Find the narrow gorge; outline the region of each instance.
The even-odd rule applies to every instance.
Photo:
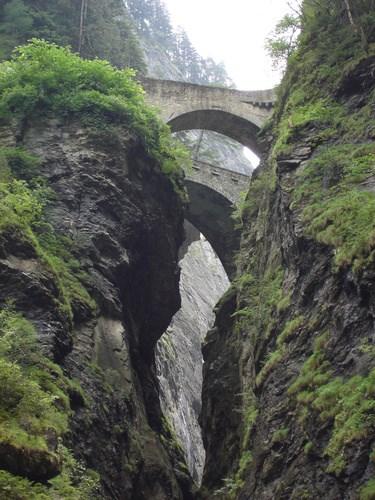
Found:
[[[0,8],[0,196],[0,500],[303,500],[375,500],[375,3],[368,0],[305,0],[283,21],[296,37],[273,44],[274,54],[286,67],[277,89],[244,91],[235,89],[223,66],[196,54],[185,32],[174,32],[165,6],[157,0],[59,2],[8,0]],[[260,157],[259,167],[251,164],[245,147]]]

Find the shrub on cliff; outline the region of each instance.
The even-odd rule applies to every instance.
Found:
[[[41,118],[49,116],[59,116],[64,117],[76,115],[88,126],[103,130],[115,125],[125,125],[134,130],[149,152],[161,165],[162,170],[175,179],[181,163],[187,161],[187,152],[173,141],[169,129],[158,117],[156,112],[145,103],[143,90],[134,78],[135,74],[131,69],[118,70],[103,60],[84,60],[69,50],[42,40],[33,39],[31,43],[17,49],[12,60],[0,64],[0,119],[4,124],[16,118],[20,121],[27,118]]]

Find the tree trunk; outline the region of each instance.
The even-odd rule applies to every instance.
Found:
[[[359,33],[361,40],[363,48],[367,53],[368,51],[368,42],[367,37],[364,30],[362,26],[357,24],[354,20],[349,0],[344,0],[344,2],[349,21],[353,28],[356,33],[360,32]]]
[[[78,49],[78,53],[81,54],[82,48],[84,41],[84,35],[85,21],[87,13],[87,0],[81,0],[81,8],[80,21],[79,38]]]
[[[199,136],[196,144],[194,150],[193,154],[193,158],[194,160],[198,160],[199,156],[199,152],[202,141],[203,140],[204,130],[202,130],[199,132]]]

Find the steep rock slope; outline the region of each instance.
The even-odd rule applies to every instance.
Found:
[[[188,251],[180,262],[181,268],[180,288],[181,300],[181,308],[175,315],[169,328],[159,341],[156,356],[158,373],[161,389],[161,401],[163,413],[169,419],[184,450],[189,468],[195,481],[199,484],[201,480],[205,456],[198,419],[201,407],[202,371],[202,361],[201,346],[207,332],[213,323],[214,317],[213,309],[216,303],[228,287],[229,283],[226,273],[209,243],[198,234],[198,239],[188,243]],[[193,231],[187,231],[188,236]]]
[[[375,169],[374,128],[375,93],[374,84],[374,12],[368,5],[356,8],[353,27],[342,2],[330,8],[305,1],[302,34],[298,50],[292,57],[281,88],[273,122],[263,133],[263,140],[268,141],[270,153],[254,176],[242,211],[243,231],[237,280],[221,301],[214,327],[208,335],[204,349],[204,371],[202,423],[207,455],[202,489],[205,498],[242,499],[369,499],[375,496],[374,438],[375,434],[374,402],[375,398],[374,326],[375,302],[374,236],[375,205],[374,182]]]
[[[149,133],[156,124],[137,96],[137,91],[127,76],[97,62],[86,62],[62,50],[38,42],[23,51],[24,56],[12,63],[12,80],[8,81],[2,68],[2,120],[8,123],[1,128],[1,232],[0,245],[1,361],[0,378],[5,385],[4,348],[10,328],[4,329],[3,313],[10,307],[26,318],[35,329],[46,358],[34,374],[35,359],[25,359],[13,348],[9,362],[19,361],[17,370],[34,380],[28,384],[35,392],[38,386],[46,391],[45,400],[56,383],[48,414],[41,406],[33,417],[25,416],[30,401],[13,390],[13,397],[1,398],[2,415],[11,433],[0,433],[1,459],[0,492],[3,499],[10,489],[15,498],[50,498],[47,487],[61,498],[168,499],[193,498],[191,482],[182,454],[161,417],[153,356],[154,346],[179,306],[178,250],[183,238],[183,205],[177,192],[179,180],[163,173],[161,164],[145,145],[145,137],[129,119],[131,109],[120,119],[119,109],[112,105],[109,125],[105,112],[95,97],[98,93],[89,92],[90,105],[78,115],[70,106],[72,97],[67,90],[76,77],[81,81],[80,91],[73,83],[75,97],[94,85],[102,89],[101,103],[111,81],[110,92],[114,93],[118,82],[117,106],[128,84],[125,106],[131,102],[146,121]],[[10,120],[4,112],[7,83],[20,95],[27,84],[29,89],[45,78],[55,77],[34,102],[14,101]],[[48,203],[42,216],[36,199],[25,195],[29,190],[42,197],[44,190],[47,186]],[[99,480],[97,487],[83,491],[87,482],[82,473],[88,466]],[[66,407],[67,425],[51,425],[61,407]],[[66,447],[71,449],[78,463],[66,456]],[[62,113],[59,100],[69,95]],[[42,482],[45,486],[26,482],[26,478]],[[58,482],[45,485],[56,475]],[[30,218],[31,211],[36,212],[37,221]],[[44,413],[48,422],[42,426]]]
[[[191,150],[193,159],[219,166],[219,167],[246,175],[250,177],[255,167],[245,155],[243,146],[237,142],[221,134],[212,131],[204,130],[192,130],[184,132],[178,132],[174,135],[180,140]]]

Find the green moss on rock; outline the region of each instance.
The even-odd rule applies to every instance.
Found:
[[[58,443],[61,438],[68,430],[68,421],[71,414],[70,395],[82,391],[78,384],[65,376],[59,366],[52,362],[43,355],[37,342],[35,327],[21,315],[9,307],[0,310],[0,447],[1,453],[0,492],[5,499],[8,492],[18,499],[47,499],[54,495],[65,498],[80,499],[93,497],[81,495],[84,490],[88,493],[95,489],[97,481],[95,474],[86,474],[86,469],[73,458],[71,452]],[[50,480],[48,485],[38,484]],[[79,485],[73,478],[79,478]]]
[[[360,488],[359,493],[359,499],[362,500],[374,500],[375,498],[375,479],[370,479],[365,485]]]
[[[301,206],[306,233],[321,242],[333,246],[335,250],[334,262],[337,267],[351,265],[357,271],[374,262],[375,229],[375,194],[371,189],[367,189],[367,181],[371,180],[375,174],[375,146],[371,144],[344,144],[323,149],[311,160],[299,175],[297,187],[294,193],[294,206]]]
[[[329,339],[328,334],[323,334],[315,340],[313,352],[303,365],[299,375],[290,387],[288,392],[295,400],[302,424],[311,411],[315,411],[321,421],[327,421],[332,423],[332,431],[327,445],[324,452],[330,459],[327,471],[339,475],[347,465],[346,450],[351,444],[361,440],[365,440],[374,434],[375,426],[375,370],[370,371],[367,376],[356,375],[347,379],[333,376],[331,365],[327,360],[325,349]]]

